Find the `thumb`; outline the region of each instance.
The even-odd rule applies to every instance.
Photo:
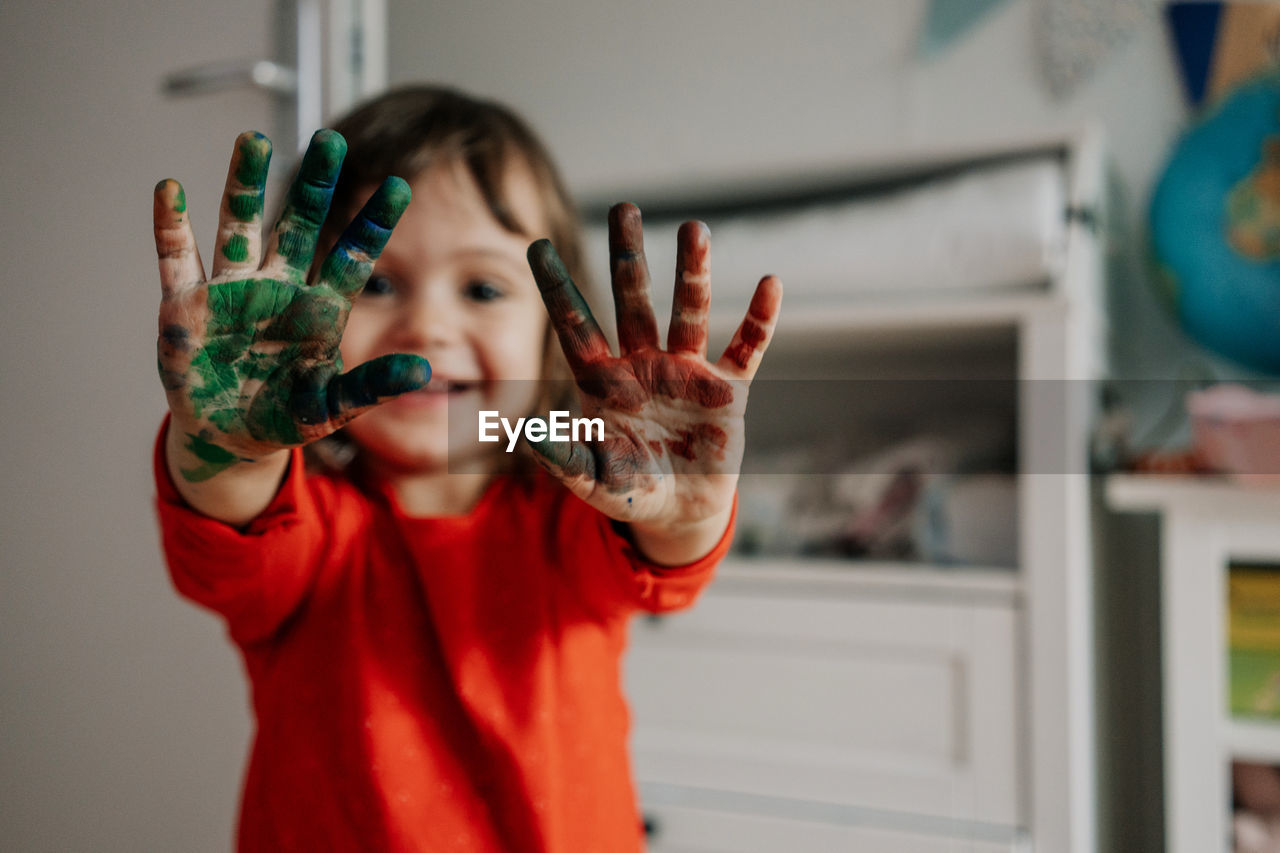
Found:
[[[576,495],[584,499],[593,491],[597,472],[597,460],[589,445],[583,442],[575,441],[567,442],[545,440],[527,440],[535,459],[546,471],[565,485]]]
[[[326,388],[326,406],[333,429],[339,428],[379,403],[425,387],[430,380],[431,368],[427,360],[420,356],[396,353],[379,357],[332,378]]]

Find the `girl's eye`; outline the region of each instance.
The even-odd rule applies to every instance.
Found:
[[[385,296],[393,294],[395,289],[390,279],[385,276],[375,274],[369,278],[364,287],[363,293],[367,295],[378,296]]]
[[[466,297],[474,301],[483,302],[488,302],[501,298],[505,292],[498,286],[491,282],[483,280],[475,280],[467,283],[464,289]]]

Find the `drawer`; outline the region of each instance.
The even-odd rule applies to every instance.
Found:
[[[672,806],[664,806],[645,810],[652,827],[647,853],[834,853],[1003,853],[1020,853],[1028,849],[1021,835],[1012,831],[980,831],[967,835],[951,835],[902,827],[874,827],[788,819],[762,815],[750,815]]]
[[[692,611],[636,622],[626,666],[626,683],[634,714],[633,751],[639,781],[854,806],[878,810],[1008,826],[1026,825],[1025,805],[1019,789],[1022,725],[1018,710],[1016,682],[1017,607],[1014,600],[950,602],[936,595],[789,596],[774,586],[766,593],[714,585]]]

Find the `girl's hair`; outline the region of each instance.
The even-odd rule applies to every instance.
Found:
[[[508,231],[532,238],[548,236],[584,296],[592,290],[584,265],[580,228],[574,205],[547,150],[529,126],[510,109],[498,103],[475,98],[447,86],[415,85],[391,90],[355,108],[332,126],[346,139],[348,149],[323,229],[322,244],[331,244],[353,215],[363,195],[391,175],[411,182],[430,168],[463,165],[477,186],[492,216]],[[549,323],[544,336],[540,390],[534,411],[572,408],[571,374]],[[514,162],[527,166],[536,185],[550,234],[532,234],[531,223],[518,222],[504,194],[507,171]],[[356,454],[356,447],[339,431],[334,437],[308,446],[308,461],[325,468],[344,467]],[[527,474],[537,466],[524,452],[516,465],[517,473]]]

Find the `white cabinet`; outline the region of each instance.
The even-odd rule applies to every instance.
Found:
[[[1018,746],[1020,724],[1016,692],[1017,594],[1015,579],[1006,572],[915,572],[914,585],[895,581],[904,570],[731,562],[695,611],[637,624],[628,670],[638,728],[635,741],[638,776],[654,790],[694,789],[736,793],[726,801],[744,811],[772,807],[794,817],[798,803],[838,805],[831,815],[921,815],[961,836],[999,825],[1007,834],[1023,823],[1026,811],[1019,787]]]
[[[1028,851],[1088,853],[1096,849],[1093,648],[1087,437],[1098,373],[1100,243],[1086,216],[1074,216],[1067,227],[1065,257],[1046,281],[1027,288],[806,298],[803,282],[790,281],[781,324],[750,400],[748,442],[781,426],[807,436],[875,415],[877,406],[857,385],[803,379],[877,380],[894,394],[918,378],[915,417],[928,420],[979,403],[1006,409],[1016,464],[1016,509],[1008,520],[1017,564],[1003,569],[771,557],[731,558],[693,611],[635,624],[625,677],[634,710],[634,756],[644,811],[654,820],[653,853],[672,851]],[[1063,162],[1069,210],[1098,212],[1103,170],[1099,138],[1091,132],[1017,149],[910,157],[890,171],[927,170],[999,155],[1052,151]],[[712,321],[723,340],[738,318],[727,313]],[[976,399],[974,378],[992,381],[987,399]],[[772,412],[753,432],[752,413],[760,407]]]
[[[1161,521],[1161,556],[1165,817],[1167,848],[1171,853],[1213,853],[1230,849],[1230,766],[1232,759],[1280,764],[1280,723],[1234,719],[1229,712],[1226,607],[1227,571],[1233,562],[1280,563],[1280,490],[1236,486],[1219,480],[1146,476],[1117,476],[1108,481],[1108,501],[1117,510],[1159,513]]]
[[[657,805],[648,809],[656,828],[656,836],[650,845],[650,853],[778,853],[782,851],[892,851],[896,853],[1021,853],[1026,850],[1024,841],[1001,830],[984,830],[968,837],[955,834],[953,826],[937,831],[890,827],[873,819],[842,821],[839,817],[823,815],[811,820],[738,813],[717,809],[701,809],[679,806]]]

